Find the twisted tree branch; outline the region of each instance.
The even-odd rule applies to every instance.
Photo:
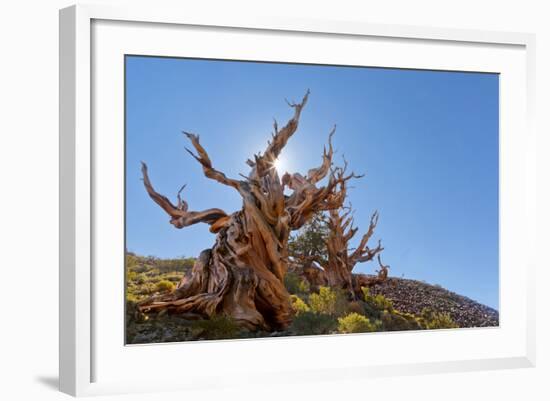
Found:
[[[222,210],[217,208],[208,209],[203,211],[188,211],[188,203],[181,199],[181,192],[185,186],[185,184],[178,192],[178,206],[173,205],[171,201],[165,196],[156,192],[150,181],[148,174],[148,169],[146,164],[143,161],[141,169],[145,188],[150,197],[171,217],[170,223],[177,228],[181,228],[195,224],[200,222],[208,224],[212,226],[221,219],[228,218],[227,214]]]

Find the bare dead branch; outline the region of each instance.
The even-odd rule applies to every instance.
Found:
[[[237,189],[239,188],[239,182],[240,181],[228,178],[225,174],[213,168],[212,163],[207,153],[200,143],[199,140],[199,136],[188,132],[182,131],[190,140],[197,153],[197,155],[193,153],[189,148],[185,148],[188,153],[200,163],[203,167],[203,171],[206,177],[214,180]]]
[[[178,204],[177,208],[180,210],[187,211],[188,209],[188,203],[184,200],[182,200],[181,195],[181,193],[186,186],[188,184],[184,184],[179,190],[177,194]]]
[[[383,250],[380,240],[376,248],[371,249],[366,245],[372,236],[378,222],[379,215],[376,210],[371,217],[369,227],[367,231],[362,238],[359,245],[355,250],[350,256],[350,260],[358,262],[364,262],[372,260],[374,257],[376,255]]]
[[[275,120],[274,125],[274,135],[268,146],[261,157],[267,162],[273,163],[278,157],[281,151],[284,147],[297,128],[301,112],[307,102],[310,92],[308,89],[300,103],[291,103],[287,101],[290,107],[294,108],[294,115],[280,131]]]
[[[311,184],[315,184],[321,180],[327,175],[330,170],[332,163],[333,151],[332,138],[336,130],[336,124],[334,126],[329,134],[328,143],[329,149],[324,148],[323,155],[323,159],[322,163],[320,167],[308,170],[307,179]]]
[[[141,169],[144,185],[148,194],[171,218],[170,223],[176,227],[181,228],[195,224],[200,222],[212,225],[220,219],[227,217],[227,215],[223,210],[216,208],[209,209],[202,211],[188,211],[188,205],[186,201],[181,200],[181,192],[185,186],[182,187],[178,193],[178,206],[173,205],[167,197],[156,192],[150,181],[148,174],[148,169],[146,164],[143,161]]]

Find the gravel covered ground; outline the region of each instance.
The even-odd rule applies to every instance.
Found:
[[[498,311],[436,285],[431,285],[420,281],[398,278],[389,278],[386,282],[371,288],[371,294],[381,294],[392,301],[395,308],[400,311],[419,315],[423,308],[430,308],[435,311],[449,313],[453,320],[461,327],[490,327],[499,325],[499,315]]]

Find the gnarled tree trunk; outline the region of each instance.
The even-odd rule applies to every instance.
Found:
[[[362,297],[361,287],[368,287],[380,282],[384,281],[387,276],[389,266],[383,265],[380,259],[380,253],[383,249],[380,240],[375,248],[369,248],[368,243],[374,232],[378,221],[378,214],[376,211],[371,217],[369,227],[367,231],[363,236],[357,248],[352,251],[349,248],[349,242],[357,232],[358,228],[353,226],[353,219],[350,215],[352,211],[351,207],[342,213],[338,210],[334,209],[329,211],[328,225],[330,230],[327,242],[328,263],[323,266],[329,286],[346,290],[353,299]],[[377,255],[380,269],[375,277],[370,277],[365,275],[352,273],[356,264],[359,263],[370,261]],[[345,195],[345,188],[343,192]]]
[[[285,328],[290,322],[292,313],[290,297],[283,284],[288,262],[288,241],[290,232],[301,227],[316,212],[340,208],[344,200],[341,189],[352,176],[345,176],[344,168],[332,168],[332,146],[330,141],[334,129],[329,136],[329,150],[324,152],[322,165],[309,171],[307,176],[285,173],[281,180],[274,166],[277,157],[297,128],[301,112],[307,101],[309,91],[299,104],[289,104],[294,110],[294,115],[281,130],[274,122],[274,133],[265,151],[247,162],[251,169],[249,175],[243,180],[230,179],[214,168],[208,155],[200,143],[197,135],[186,133],[196,152],[188,151],[202,166],[205,176],[238,191],[244,201],[242,209],[229,215],[220,209],[210,209],[202,211],[189,211],[187,202],[181,199],[182,188],[179,192],[177,205],[173,205],[168,198],[156,192],[151,183],[146,164],[142,165],[143,182],[149,195],[170,217],[170,223],[179,229],[200,222],[210,224],[210,231],[217,235],[213,248],[202,251],[190,275],[184,278],[172,293],[154,296],[141,303],[139,307],[143,312],[166,310],[176,313],[196,313],[206,316],[221,314],[231,317],[249,329],[279,330]],[[318,182],[329,175],[326,186],[317,186]],[[287,196],[284,192],[286,186],[293,192]]]

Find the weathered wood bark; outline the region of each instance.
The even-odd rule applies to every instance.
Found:
[[[352,277],[352,282],[354,287],[354,291],[356,295],[361,294],[362,290],[361,291],[362,287],[371,287],[382,283],[387,280],[388,274],[389,265],[384,265],[381,260],[379,253],[377,259],[380,269],[376,271],[377,275],[353,274]]]
[[[279,330],[286,327],[291,319],[290,297],[283,284],[288,262],[288,241],[290,232],[301,227],[314,213],[340,208],[344,200],[341,189],[350,176],[345,176],[343,168],[333,168],[331,139],[334,129],[329,136],[329,150],[325,150],[321,166],[310,170],[306,176],[285,173],[281,180],[273,165],[287,142],[297,129],[302,110],[308,100],[309,90],[301,102],[289,104],[294,110],[294,115],[281,130],[275,121],[272,138],[264,152],[247,161],[251,169],[249,175],[242,180],[227,178],[225,174],[215,169],[207,153],[200,143],[197,135],[186,133],[196,152],[188,151],[202,166],[205,176],[236,190],[243,199],[242,209],[231,214],[219,209],[210,209],[202,211],[189,211],[189,206],[180,196],[182,189],[178,193],[178,203],[174,206],[168,198],[156,192],[151,183],[146,164],[142,166],[143,181],[148,194],[170,217],[170,223],[179,229],[200,222],[210,224],[210,231],[216,234],[216,241],[212,248],[202,252],[196,262],[190,275],[183,278],[176,290],[169,294],[154,296],[138,306],[143,312],[165,310],[176,313],[198,313],[204,316],[219,314],[230,316],[249,329]],[[323,186],[316,185],[328,175],[328,182]],[[290,196],[285,195],[285,186],[291,190]]]
[[[368,229],[361,239],[360,243],[354,250],[350,250],[349,245],[349,241],[354,237],[359,228],[353,226],[353,219],[351,216],[352,211],[350,207],[342,211],[334,209],[329,211],[328,225],[330,229],[330,233],[327,241],[328,263],[323,266],[327,280],[329,286],[346,290],[352,299],[361,297],[361,287],[374,285],[375,283],[383,281],[387,275],[389,266],[382,265],[379,254],[383,249],[380,240],[375,248],[369,248],[368,243],[372,236],[377,225],[379,216],[377,211],[372,215]],[[377,254],[380,266],[380,270],[375,278],[359,274],[352,274],[353,269],[357,263],[367,262],[372,260]]]
[[[304,280],[308,282],[311,290],[317,292],[321,286],[328,286],[328,280],[324,269],[322,268],[323,262],[319,259],[313,256],[309,257],[300,257],[291,264],[289,268],[289,271],[295,274]]]

